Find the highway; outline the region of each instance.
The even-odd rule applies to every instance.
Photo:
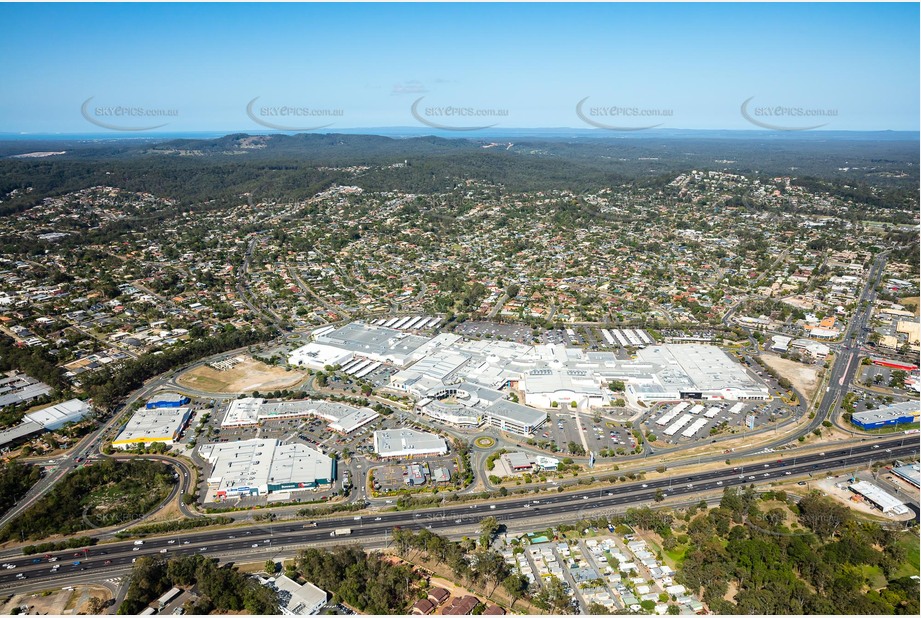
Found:
[[[830,415],[847,392],[860,366],[861,347],[866,341],[868,334],[867,330],[876,293],[876,288],[883,273],[887,254],[881,254],[875,257],[866,282],[858,300],[856,313],[849,323],[837,355],[828,380],[828,389],[821,402],[809,429],[816,427]]]
[[[411,512],[394,512],[364,515],[358,520],[353,516],[318,519],[316,527],[306,526],[304,521],[245,526],[148,538],[138,547],[131,541],[100,544],[83,551],[56,552],[60,571],[51,573],[52,566],[45,557],[13,556],[8,552],[0,559],[15,565],[15,569],[0,569],[0,587],[33,586],[38,582],[59,585],[85,580],[85,575],[93,573],[96,581],[124,573],[136,557],[148,555],[183,555],[198,553],[235,560],[263,560],[284,553],[290,556],[298,546],[339,540],[344,542],[385,536],[393,526],[442,530],[449,536],[473,533],[480,518],[491,515],[507,525],[538,519],[564,521],[609,514],[634,506],[653,504],[659,490],[669,499],[718,492],[726,487],[784,481],[829,470],[862,467],[874,461],[917,457],[917,435],[902,435],[876,443],[869,443],[783,460],[641,482],[614,484],[605,488],[498,501],[493,504],[456,505]],[[351,536],[338,538],[330,537],[332,529],[352,528]],[[27,579],[16,579],[22,573]]]

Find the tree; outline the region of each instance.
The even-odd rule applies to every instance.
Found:
[[[565,610],[570,608],[570,599],[565,586],[562,581],[552,574],[544,583],[543,587],[535,599],[537,604],[557,614],[562,614]]]
[[[110,602],[99,597],[94,596],[89,599],[87,610],[87,613],[91,615],[96,615],[105,614]]]
[[[905,388],[905,380],[907,377],[907,373],[903,370],[893,370],[890,375],[889,386],[893,388]]]
[[[269,559],[264,562],[264,571],[269,575],[274,575],[277,570],[277,566],[274,560]]]
[[[519,573],[513,573],[505,578],[502,583],[503,587],[508,594],[511,600],[511,608],[513,608],[516,601],[524,596],[527,592],[529,584],[528,579]]]
[[[590,615],[606,615],[610,613],[607,607],[597,602],[592,602],[587,609],[587,613]]]
[[[487,548],[491,543],[494,537],[498,532],[500,528],[498,521],[495,516],[487,516],[481,520],[479,525],[480,537],[480,545]]]
[[[830,537],[839,529],[851,520],[852,516],[850,511],[847,507],[840,505],[834,501],[823,496],[817,491],[812,491],[801,499],[799,503],[799,514],[801,522],[818,535],[822,537]]]

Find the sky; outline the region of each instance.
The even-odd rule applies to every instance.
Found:
[[[1,4],[4,37],[0,37],[0,133],[165,132],[299,130],[331,131],[354,128],[438,126],[456,130],[491,125],[502,128],[599,128],[617,131],[649,128],[752,130],[919,130],[919,4],[913,3],[878,4],[411,4]]]

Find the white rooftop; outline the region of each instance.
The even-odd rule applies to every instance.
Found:
[[[903,502],[899,500],[887,492],[875,485],[866,481],[860,481],[849,486],[850,490],[860,494],[875,504],[885,513],[892,512],[898,514],[903,514],[908,511]]]
[[[178,408],[157,408],[153,409],[141,408],[137,410],[113,442],[115,446],[161,441],[171,441],[177,436],[182,425],[188,418],[190,411],[186,406]]]

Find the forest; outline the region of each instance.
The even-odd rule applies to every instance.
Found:
[[[45,495],[23,513],[10,521],[0,532],[0,542],[11,540],[42,539],[55,534],[73,534],[91,528],[113,526],[129,522],[148,513],[167,497],[175,481],[171,468],[163,463],[144,460],[121,461],[103,460],[70,472]]]
[[[716,614],[882,614],[917,615],[919,611],[919,584],[909,576],[918,573],[918,538],[916,533],[889,529],[879,523],[859,518],[848,508],[814,490],[796,503],[787,502],[785,494],[765,494],[776,502],[780,498],[783,506],[763,507],[765,496],[759,497],[754,491],[727,489],[718,508],[706,510],[690,518],[687,524],[687,550],[677,578],[692,591],[698,592]]]
[[[406,614],[409,606],[415,599],[410,593],[410,589],[419,578],[408,566],[388,564],[378,553],[366,553],[357,545],[337,546],[330,551],[311,547],[299,553],[295,563],[296,574],[324,590],[332,593],[334,602],[344,602],[363,613],[374,614]]]
[[[217,560],[196,554],[166,559],[151,556],[139,558],[133,568],[129,587],[125,597],[117,611],[118,615],[137,615],[172,587],[188,588],[194,586],[199,598],[186,604],[185,613],[193,615],[205,615],[212,612],[221,613],[247,613],[257,615],[279,614],[277,598],[274,591],[228,565],[219,566]]]
[[[18,502],[41,477],[42,471],[39,466],[14,461],[7,463],[0,460],[0,517],[4,514]]]
[[[49,159],[0,158],[0,195],[20,188],[20,193],[0,205],[0,216],[29,209],[44,199],[98,184],[175,198],[182,207],[206,201],[213,207],[249,191],[264,200],[303,200],[334,184],[357,185],[369,191],[445,192],[463,179],[476,178],[505,187],[508,191],[541,191],[565,187],[577,193],[630,183],[664,186],[676,173],[693,169],[713,169],[764,177],[788,175],[792,165],[798,170],[799,184],[885,208],[917,203],[918,139],[884,137],[817,140],[804,135],[797,138],[725,138],[658,135],[654,132],[640,138],[517,138],[500,148],[483,148],[494,141],[485,139],[446,139],[432,136],[401,139],[370,135],[305,134],[264,136],[230,135],[214,139],[140,140],[134,143],[92,142],[47,142],[48,150],[68,149],[65,155]],[[0,142],[0,157],[29,151],[41,144],[21,140]],[[366,165],[371,168],[357,175],[334,166]]]

